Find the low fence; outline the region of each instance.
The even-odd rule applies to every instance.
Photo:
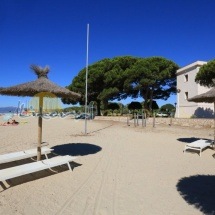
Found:
[[[174,125],[191,127],[200,128],[204,128],[202,127],[209,128],[213,128],[214,126],[214,121],[213,119],[199,118],[155,118],[155,122],[154,123],[157,124]],[[96,115],[95,120],[109,120],[114,121],[127,123],[127,122],[131,123],[135,123],[134,120],[129,118],[129,119],[125,116],[97,116]],[[147,118],[146,120],[146,124],[153,124],[153,119],[154,118]],[[139,119],[138,121],[139,125],[142,125],[142,119]]]

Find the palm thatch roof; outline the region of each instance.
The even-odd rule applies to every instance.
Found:
[[[201,103],[199,102],[211,103],[215,102],[215,88],[213,88],[207,92],[196,96],[189,99],[188,100],[188,101],[193,102]]]
[[[189,99],[188,100],[188,101],[193,102],[202,103],[200,102],[211,103],[215,102],[215,87],[214,87],[207,92],[196,96]],[[215,83],[215,79],[213,79],[214,84]]]
[[[62,98],[67,98],[76,99],[80,97],[81,95],[77,93],[71,91],[63,87],[61,87],[54,83],[48,79],[49,67],[47,66],[43,68],[39,66],[33,65],[30,67],[37,76],[38,78],[37,80],[17,85],[9,87],[3,88],[0,87],[0,95],[20,96],[34,96],[39,93],[44,92],[48,92],[55,95],[56,96]]]

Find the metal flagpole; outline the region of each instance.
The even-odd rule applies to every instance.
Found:
[[[87,133],[87,93],[88,85],[87,87],[88,72],[88,54],[89,38],[89,24],[87,24],[87,44],[86,59],[86,83],[85,98],[85,136]]]

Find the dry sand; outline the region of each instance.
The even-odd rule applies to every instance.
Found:
[[[59,173],[47,170],[19,177],[12,179],[1,185],[0,198],[0,214],[34,215],[52,215],[56,214],[71,215],[109,215],[178,214],[215,214],[215,207],[214,203],[215,195],[215,161],[213,156],[215,152],[210,148],[205,150],[201,157],[196,153],[183,153],[184,145],[195,138],[213,138],[208,135],[213,133],[213,129],[203,129],[158,125],[154,128],[149,124],[147,128],[128,126],[124,123],[119,123],[108,121],[88,121],[88,135],[84,136],[84,120],[59,119],[43,120],[43,143],[54,148],[56,153],[73,155],[78,157],[72,165],[73,171],[68,171],[67,165],[53,169]],[[37,146],[37,118],[17,119],[19,121],[28,121],[17,126],[0,126],[0,154],[33,148]],[[0,165],[1,169],[35,161],[28,159]]]

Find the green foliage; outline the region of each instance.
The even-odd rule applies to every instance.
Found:
[[[127,78],[124,84],[124,87],[129,96],[136,98],[139,96],[142,96],[147,104],[148,100],[158,99],[162,99],[167,100],[170,96],[172,94],[176,93],[176,72],[179,67],[173,62],[164,58],[160,57],[150,57],[152,58],[139,59],[130,70],[127,71]]]
[[[160,110],[165,112],[168,111],[166,112],[170,112],[176,109],[175,108],[172,104],[166,104],[162,106],[161,106]]]
[[[152,110],[156,110],[159,109],[159,107],[156,101],[152,101],[152,104],[150,100],[147,101],[147,103],[143,102],[145,108],[146,107],[148,109],[150,108],[150,105],[151,105],[151,108]],[[151,103],[151,104],[150,104]]]
[[[84,108],[80,106],[70,106],[72,107],[67,107],[63,109],[63,112],[68,112],[75,111],[76,113],[80,112],[84,112],[83,111]]]
[[[108,101],[119,100],[127,98],[129,96],[136,98],[140,96],[144,98],[146,105],[148,100],[152,101],[154,99],[168,99],[171,94],[175,93],[176,87],[176,78],[175,74],[178,67],[174,62],[161,57],[139,58],[128,56],[116,57],[112,59],[107,58],[93,64],[88,67],[88,101],[92,101],[96,102],[98,114],[100,116],[101,106],[102,104],[105,111],[107,109]],[[83,68],[78,74],[67,88],[72,91],[80,93],[82,96],[78,101],[74,101],[67,99],[62,99],[63,103],[70,104],[79,104],[83,105],[85,100],[85,90],[86,68]],[[150,102],[148,107],[151,111],[154,102]]]
[[[203,86],[208,87],[213,87],[214,85],[213,80],[211,80],[215,78],[215,59],[210,61],[209,62],[201,67],[197,74],[195,78],[195,82],[196,82]]]
[[[125,94],[123,87],[125,79],[126,81],[127,76],[125,75],[127,70],[132,67],[137,60],[138,58],[127,56],[123,56],[125,57],[116,57],[112,59],[111,60],[111,64],[108,71],[105,72],[104,81],[104,87],[99,97],[100,100],[104,101],[104,100],[108,101],[109,100],[113,100],[117,99],[119,100],[122,98],[126,98],[127,96],[126,92]]]
[[[197,118],[197,116],[193,114],[190,118]]]
[[[123,90],[123,84],[125,79],[124,72],[136,62],[137,58],[126,56],[124,57],[118,57],[111,59],[104,59],[93,64],[88,67],[88,100],[95,101],[97,105],[98,115],[100,115],[101,103],[103,103],[105,109],[107,108],[106,105],[109,100],[119,99],[124,93]],[[84,104],[85,96],[85,91],[86,69],[84,67],[79,73],[73,80],[71,84],[67,88],[75,92],[79,92],[82,96],[78,101],[80,104]],[[73,103],[75,102],[68,99],[63,99],[62,101],[67,104]]]
[[[111,111],[118,110],[120,107],[118,103],[108,103],[108,109],[113,110]]]
[[[140,102],[130,102],[132,103],[128,104],[128,109],[131,110],[138,110],[142,109],[142,106]]]

